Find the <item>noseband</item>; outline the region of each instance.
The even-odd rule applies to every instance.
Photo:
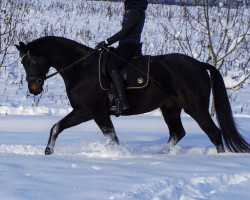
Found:
[[[37,72],[38,63],[36,61],[30,54],[29,50],[27,53],[23,55],[21,59],[21,63],[23,63],[23,59],[27,56],[29,57],[27,58],[31,61],[29,62],[33,62],[34,66],[35,65],[37,66],[35,67],[33,67],[34,75],[36,71]],[[31,81],[35,81],[36,83],[40,85],[44,83],[42,82],[44,82],[46,78],[38,77],[34,77],[36,76],[32,77],[26,76],[26,80],[27,82]]]

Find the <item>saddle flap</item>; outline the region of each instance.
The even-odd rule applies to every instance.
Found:
[[[121,74],[125,81],[126,89],[140,89],[144,88],[148,85],[149,81],[150,58],[150,56],[142,56],[142,57],[134,59],[129,60],[129,63],[127,63],[119,70]],[[110,55],[110,53],[106,51],[101,51],[99,58],[99,79],[100,87],[104,90],[108,90],[110,89],[111,81],[107,72],[106,67],[107,62]]]

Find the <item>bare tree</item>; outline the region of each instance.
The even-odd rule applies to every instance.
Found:
[[[12,63],[5,63],[7,57],[10,52],[8,51],[10,47],[11,46],[12,46],[15,40],[17,34],[17,30],[16,29],[18,24],[22,23],[23,19],[25,15],[28,11],[25,9],[27,5],[28,4],[23,1],[5,0],[0,0],[0,68],[2,67],[6,67]]]
[[[249,63],[250,59],[249,57],[250,41],[250,25],[249,8],[243,5],[245,3],[239,4],[240,1],[234,0],[228,0],[225,5],[221,2],[216,6],[214,2],[206,0],[196,0],[197,6],[183,6],[182,15],[180,18],[177,26],[173,22],[169,22],[167,26],[165,24],[164,27],[165,31],[173,37],[181,48],[182,53],[190,55],[193,57],[206,62],[210,62],[216,68],[225,76],[233,74],[234,83],[226,89],[232,90],[239,89],[248,79],[250,75]],[[214,107],[212,101],[211,115],[214,115]]]

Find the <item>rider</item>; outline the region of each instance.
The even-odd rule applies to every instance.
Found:
[[[118,94],[120,102],[120,110],[125,110],[129,108],[129,103],[126,95],[124,81],[118,71],[120,67],[122,67],[125,62],[123,61],[130,59],[136,51],[140,47],[140,43],[141,35],[143,28],[145,20],[145,11],[147,8],[148,4],[147,0],[126,0],[124,3],[125,12],[124,12],[122,24],[122,29],[118,32],[109,38],[99,43],[99,44],[94,48],[98,50],[104,47],[111,45],[119,40],[119,45],[111,55],[109,60],[107,66],[108,71],[113,83],[114,83],[115,89]]]

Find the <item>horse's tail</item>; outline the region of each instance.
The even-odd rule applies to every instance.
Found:
[[[211,80],[213,94],[214,98],[214,102],[217,120],[219,124],[221,130],[225,145],[229,151],[234,152],[250,152],[250,144],[246,141],[244,139],[240,134],[238,131],[233,117],[231,108],[227,94],[225,85],[222,77],[219,71],[213,66],[207,63],[204,63],[206,67],[210,72],[210,76]]]

